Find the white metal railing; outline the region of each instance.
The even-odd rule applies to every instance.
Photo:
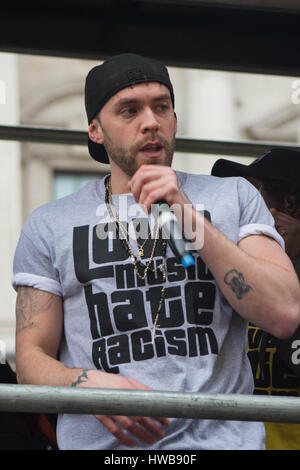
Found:
[[[289,144],[270,142],[259,142],[247,141],[243,142],[235,141],[223,141],[196,139],[176,137],[176,151],[186,153],[210,154],[234,156],[258,156],[265,152],[266,150],[280,146],[282,148],[300,150],[300,146]],[[46,143],[55,144],[78,145],[87,146],[87,132],[83,131],[52,128],[34,127],[21,125],[17,126],[0,125],[0,140],[12,140],[25,142]]]
[[[179,392],[151,391],[83,388],[39,386],[35,385],[0,384],[0,411],[13,412],[91,414],[164,417],[171,417],[191,419],[210,419],[244,421],[280,422],[291,423],[300,423],[300,401],[298,397],[226,394],[210,394]]]

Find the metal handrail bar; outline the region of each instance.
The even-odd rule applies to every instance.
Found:
[[[300,402],[299,397],[267,396],[232,394],[212,394],[139,390],[100,389],[92,388],[56,387],[34,385],[0,384],[0,411],[12,412],[92,414],[162,417],[172,417],[190,419],[210,419],[244,421],[282,422],[289,423],[300,423]]]
[[[260,155],[270,148],[280,147],[290,149],[300,150],[300,146],[285,143],[271,142],[258,142],[246,141],[242,142],[236,141],[222,141],[177,137],[175,150],[178,152],[189,153],[226,155],[231,156],[251,156],[255,157]],[[87,146],[87,131],[72,130],[55,128],[46,128],[27,126],[22,125],[16,126],[0,125],[0,140],[11,140],[23,142],[29,142],[51,144],[59,144]]]

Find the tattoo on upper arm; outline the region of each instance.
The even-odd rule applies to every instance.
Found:
[[[55,301],[55,295],[48,292],[41,292],[35,289],[28,287],[23,286],[18,289],[18,293],[16,305],[16,334],[17,334],[26,329],[37,327],[38,323],[35,317],[41,313],[46,311],[50,309],[53,305]]]
[[[238,299],[240,299],[248,292],[252,290],[253,290],[251,286],[246,283],[242,273],[237,271],[236,269],[232,269],[225,274],[224,279],[225,284],[229,285],[235,294]]]
[[[86,382],[85,378],[86,379],[88,379],[87,373],[89,369],[84,369],[81,374],[77,377],[76,381],[72,382],[71,386],[74,387],[76,387],[78,384]]]

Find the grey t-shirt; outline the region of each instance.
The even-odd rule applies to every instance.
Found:
[[[162,284],[162,274],[158,267],[162,260],[161,242],[154,258],[154,263],[145,281],[139,279],[120,238],[99,236],[114,226],[104,207],[104,179],[92,181],[75,193],[34,210],[23,227],[15,255],[13,286],[27,285],[62,296],[64,308],[64,333],[60,349],[60,360],[71,368],[92,368],[133,378],[155,390],[209,393],[252,394],[253,378],[246,352],[248,323],[231,308],[219,289],[212,275],[197,253],[193,253],[196,266],[187,271],[178,262],[168,245],[166,262],[167,272],[165,298],[154,343],[151,339],[151,329],[158,306]],[[195,206],[202,205],[211,219],[212,224],[235,243],[250,234],[266,234],[282,244],[282,240],[274,228],[274,221],[263,200],[254,187],[242,178],[222,178],[193,175],[177,172],[178,177],[187,195]],[[141,442],[137,448],[146,449],[264,449],[264,428],[262,423],[232,421],[172,419],[165,436],[152,447]],[[60,449],[128,449],[116,440],[94,416],[65,414],[59,416],[57,434]],[[145,219],[145,213],[138,212],[132,194],[112,197],[121,219],[125,223],[124,199],[129,208],[129,217]],[[144,263],[149,259],[153,239],[144,245]],[[136,244],[131,239],[131,245],[136,252]]]

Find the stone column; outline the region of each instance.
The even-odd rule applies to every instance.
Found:
[[[13,256],[19,236],[21,225],[21,168],[20,145],[18,142],[5,141],[0,141],[0,212],[1,216],[0,223],[1,236],[0,251],[1,266],[0,273],[0,362],[5,354],[7,358],[13,357],[14,351],[15,309],[16,294],[11,285],[13,270]],[[18,56],[14,54],[4,53],[0,53],[0,124],[5,125],[17,125],[19,121],[18,66]]]

